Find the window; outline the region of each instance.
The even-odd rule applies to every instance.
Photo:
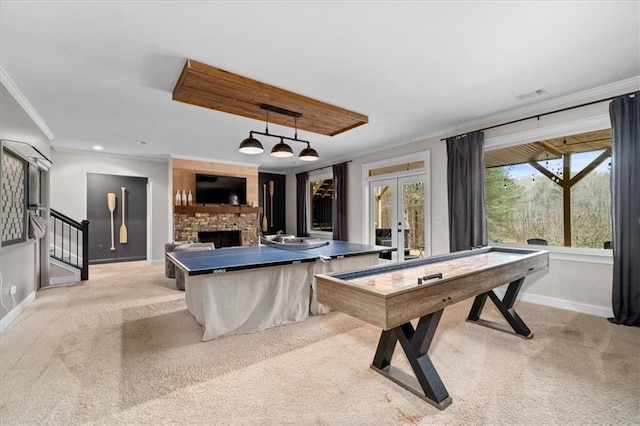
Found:
[[[308,219],[309,232],[313,233],[318,232],[333,232],[333,195],[334,191],[333,178],[331,175],[324,175],[320,176],[313,176],[308,179],[308,191],[309,221]]]
[[[485,191],[489,241],[515,243],[546,244],[552,246],[560,246],[590,248],[608,248],[611,242],[610,185],[611,130],[608,129],[492,150],[485,153]]]

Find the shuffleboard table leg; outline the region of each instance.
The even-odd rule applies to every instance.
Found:
[[[526,339],[531,339],[533,334],[524,322],[519,316],[513,307],[518,294],[524,281],[524,277],[510,283],[502,301],[493,290],[487,292],[476,296],[472,307],[468,316],[467,321],[502,331],[511,332],[509,329],[493,322],[480,319],[480,315],[484,307],[485,302],[488,296],[498,309],[509,325],[515,334]]]
[[[371,368],[438,408],[442,410],[451,404],[452,400],[430,359],[427,353],[442,315],[443,309],[421,318],[415,330],[410,322],[401,325],[390,330],[383,331],[381,335]],[[416,377],[413,377],[391,365],[391,360],[396,344],[399,340]]]

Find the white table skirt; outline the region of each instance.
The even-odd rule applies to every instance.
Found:
[[[341,258],[330,259],[326,263],[316,259],[314,274],[327,274],[337,272],[347,272],[345,271],[360,269],[378,264],[379,254],[377,253],[368,254]],[[312,294],[309,308],[312,315],[319,315],[327,313],[332,310],[329,306],[318,303],[317,298],[317,292],[315,276],[312,281]]]
[[[226,334],[237,334],[254,332],[268,328],[301,321],[309,317],[310,290],[314,273],[314,262],[228,272],[221,274],[211,274],[186,277],[185,295],[188,310],[204,328],[203,341],[211,340]]]

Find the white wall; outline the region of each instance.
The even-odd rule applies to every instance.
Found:
[[[76,220],[86,219],[87,213],[87,173],[96,173],[127,176],[144,177],[148,178],[150,193],[148,193],[148,220],[149,230],[148,259],[154,263],[164,262],[164,243],[172,240],[170,230],[170,199],[169,162],[143,160],[109,155],[63,152],[52,151],[52,158],[53,164],[51,168],[51,208],[56,210]]]
[[[0,248],[0,273],[2,281],[0,316],[0,330],[4,330],[35,298],[35,292],[38,288],[40,278],[48,281],[48,268],[44,268],[46,274],[42,275],[42,269],[40,263],[40,248],[41,240],[28,240],[24,242]],[[28,156],[33,154],[29,145],[36,148],[46,156],[50,156],[50,143],[48,137],[38,125],[40,119],[18,89],[1,68],[0,68],[2,84],[0,84],[0,110],[2,115],[0,121],[0,139],[6,139],[25,143],[16,154]],[[42,183],[41,191],[44,198],[48,195],[45,178]],[[13,297],[7,293],[10,286],[16,286],[16,292]],[[42,244],[46,246],[47,236]]]
[[[562,255],[555,248],[550,248],[550,260],[548,270],[534,274],[526,279],[519,298],[526,301],[606,317],[613,317],[613,312],[611,306],[613,265],[610,253],[602,255],[602,259],[593,258],[577,255],[574,260],[561,259]]]

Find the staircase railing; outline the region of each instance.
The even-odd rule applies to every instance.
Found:
[[[50,257],[80,270],[80,274],[81,280],[88,280],[88,269],[89,264],[88,253],[89,229],[89,220],[83,220],[79,222],[51,208],[50,223],[50,229],[52,234],[50,238],[51,246]]]

